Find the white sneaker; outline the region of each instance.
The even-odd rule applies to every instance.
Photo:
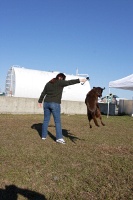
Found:
[[[55,141],[58,143],[65,144],[66,144],[65,140],[62,138]]]
[[[47,138],[42,138],[42,140],[45,140]]]

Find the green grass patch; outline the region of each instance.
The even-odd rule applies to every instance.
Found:
[[[41,140],[41,127],[43,119],[43,115],[8,115],[0,114],[0,121],[0,183],[1,185],[0,194],[3,199],[9,197],[9,200],[35,199],[50,200],[129,200],[133,199],[133,118],[128,116],[109,116],[109,118],[102,116],[106,126],[96,127],[92,122],[93,128],[89,129],[89,124],[86,115],[66,115],[62,114],[62,126],[64,138],[66,142],[66,145],[58,144],[55,141],[55,128],[53,119],[52,117],[48,129],[49,133],[47,138],[45,141]]]

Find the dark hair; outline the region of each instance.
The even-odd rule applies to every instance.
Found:
[[[66,77],[63,73],[59,73],[58,75],[57,73],[57,76],[48,82],[52,83],[56,82],[59,78],[60,76],[64,81]]]
[[[59,77],[61,77],[64,81],[66,77],[63,73],[59,73],[56,77],[57,80]]]

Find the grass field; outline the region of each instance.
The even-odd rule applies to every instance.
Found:
[[[0,117],[0,194],[0,200],[21,200],[25,199],[34,200],[133,200],[133,118],[128,116],[109,116],[109,118],[103,115],[103,120],[107,126],[96,127],[92,122],[93,128],[89,129],[89,126],[86,115],[62,115],[62,126],[64,138],[67,141],[65,145],[55,143],[55,127],[52,117],[49,126],[49,133],[47,138],[45,141],[41,140],[41,128],[43,119],[43,115],[11,115],[1,114]]]

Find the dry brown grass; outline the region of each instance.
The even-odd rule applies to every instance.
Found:
[[[43,119],[43,115],[2,115],[1,113],[0,118],[0,181],[1,186],[0,195],[0,199],[13,200],[32,199],[63,200],[129,200],[133,199],[133,118],[128,116],[110,116],[108,119],[106,116],[102,116],[106,126],[96,127],[93,123],[93,128],[90,130],[86,115],[62,115],[62,126],[64,138],[66,141],[66,145],[56,144],[55,139],[55,128],[53,118],[51,118],[49,129],[49,134],[47,140],[43,141],[40,136],[41,132],[41,126]]]

